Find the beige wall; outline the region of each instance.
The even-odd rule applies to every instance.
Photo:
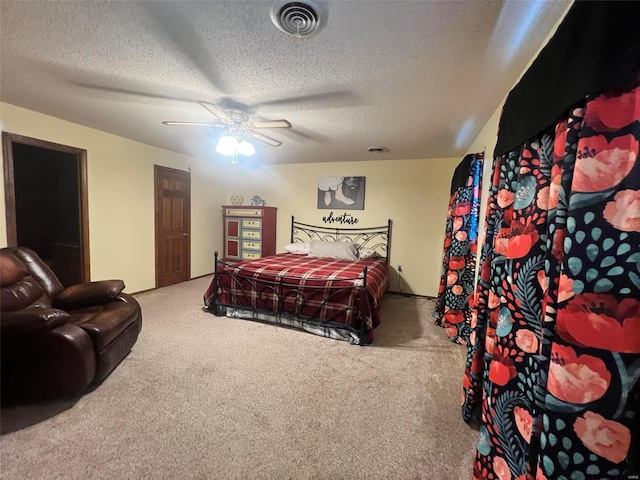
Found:
[[[209,164],[198,160],[7,104],[1,103],[0,119],[4,124],[4,131],[87,150],[89,220],[92,279],[123,278],[130,293],[155,287],[154,212],[154,164],[185,170],[192,170],[192,200],[191,271],[192,277],[212,272],[212,249],[220,247],[221,239],[213,226],[221,222],[215,207],[223,201],[223,192],[215,187],[215,178]],[[6,225],[3,190],[0,194],[0,245],[6,247]]]
[[[391,290],[399,291],[402,286],[406,292],[436,297],[439,283],[445,223],[452,175],[460,159],[450,158],[336,163],[278,165],[257,170],[244,168],[240,165],[223,172],[227,186],[226,195],[227,202],[231,195],[242,195],[247,205],[253,195],[258,195],[267,201],[267,205],[278,207],[278,225],[277,244],[279,252],[290,239],[290,221],[292,214],[301,222],[322,226],[322,217],[333,211],[334,215],[347,212],[359,220],[358,226],[383,226],[389,218],[393,220],[391,254]],[[317,208],[317,181],[319,176],[366,176],[365,210],[326,210]],[[399,264],[403,267],[405,285],[400,285],[396,270]]]

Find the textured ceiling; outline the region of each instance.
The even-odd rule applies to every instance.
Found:
[[[177,152],[205,158],[215,156],[212,146],[221,130],[207,127],[171,127],[160,124],[164,120],[211,122],[216,119],[196,102],[200,100],[243,107],[252,120],[286,118],[294,127],[289,130],[262,130],[284,144],[276,148],[256,143],[258,159],[267,163],[288,163],[446,157],[461,156],[520,75],[549,32],[569,6],[570,1],[322,1],[327,13],[326,25],[313,38],[291,38],[275,28],[270,19],[271,1],[146,1],[1,1],[0,6],[0,97],[1,101]],[[366,152],[372,146],[385,146],[389,152],[373,154]]]

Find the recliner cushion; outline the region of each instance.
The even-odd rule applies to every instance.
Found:
[[[96,349],[97,353],[99,353],[112,342],[136,320],[138,316],[138,311],[136,306],[132,304],[118,301],[114,301],[101,306],[96,306],[70,311],[71,323],[78,326],[88,333]]]
[[[16,256],[24,264],[26,269],[34,278],[39,284],[44,291],[51,299],[63,290],[63,286],[55,274],[47,264],[31,249],[23,247],[17,247],[12,250]]]
[[[0,259],[0,277],[2,285],[0,296],[0,306],[2,312],[10,312],[19,310],[30,307],[38,307],[49,308],[52,306],[50,298],[36,279],[30,275],[22,261],[12,252],[7,249],[3,249]]]
[[[53,300],[53,305],[57,308],[65,310],[73,310],[95,305],[101,305],[115,300],[125,287],[123,280],[103,280],[74,285],[68,287],[58,294]]]
[[[3,251],[3,253],[0,257],[0,287],[4,287],[16,283],[28,274],[24,265],[13,253]]]

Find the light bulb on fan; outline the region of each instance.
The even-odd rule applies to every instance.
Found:
[[[231,156],[235,154],[237,150],[239,143],[237,139],[233,136],[229,135],[223,135],[219,140],[216,146],[216,152],[226,156]]]
[[[251,156],[255,154],[255,147],[249,142],[245,140],[244,140],[238,145],[237,150],[237,152],[242,155],[245,156]]]

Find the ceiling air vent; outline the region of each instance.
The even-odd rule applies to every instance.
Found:
[[[308,38],[316,34],[323,27],[326,20],[326,16],[324,11],[319,4],[307,1],[303,2],[296,2],[278,1],[274,2],[270,12],[271,20],[278,29],[285,34],[299,38]]]
[[[380,146],[378,147],[372,147],[368,148],[368,152],[373,153],[385,153],[389,152],[389,149],[386,147]]]

